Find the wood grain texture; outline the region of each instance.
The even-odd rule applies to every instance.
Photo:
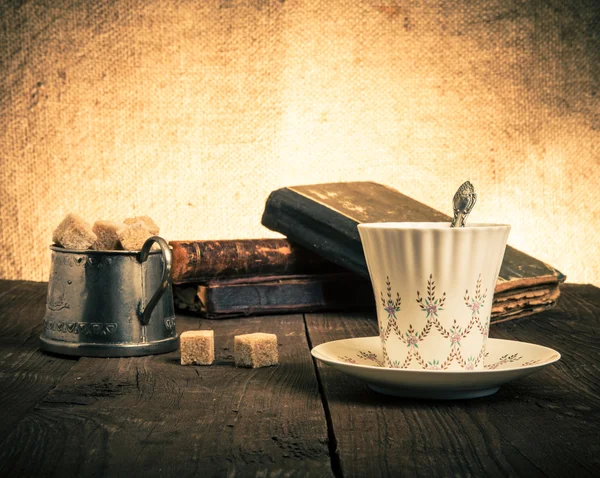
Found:
[[[442,402],[391,398],[373,393],[361,382],[320,364],[318,369],[336,442],[342,476],[464,476],[594,476],[600,467],[600,445],[596,436],[599,425],[600,387],[597,359],[600,354],[600,343],[597,332],[600,322],[600,290],[594,287],[565,285],[562,300],[556,308],[526,320],[518,320],[492,326],[491,337],[531,342],[555,348],[562,354],[562,360],[536,374],[503,386],[497,394],[487,398],[466,401]],[[307,329],[312,346],[332,340],[378,334],[374,315],[351,314],[306,314]]]
[[[73,358],[65,359],[42,353],[36,346],[26,345],[0,344],[0,443],[4,440],[22,418],[34,408],[36,404],[50,392],[78,360]]]
[[[63,376],[75,363],[77,359],[61,359],[41,352],[38,347],[38,338],[41,331],[47,287],[46,283],[0,280],[0,444],[17,424],[49,391],[53,389]]]
[[[37,343],[37,339],[42,330],[42,323],[48,286],[46,282],[16,281],[0,280],[0,344],[21,344],[27,342]]]
[[[213,328],[216,341],[216,362],[209,367],[179,365],[179,352],[157,356],[117,359],[82,358],[40,404],[20,422],[13,432],[0,446],[0,475],[33,475],[42,468],[47,476],[129,476],[133,473],[153,476],[331,476],[325,418],[307,342],[302,315],[266,319],[262,318],[212,322],[203,322],[195,318],[178,317],[178,331],[200,328]],[[234,368],[232,355],[234,335],[255,331],[277,333],[279,340],[280,366],[255,370]]]
[[[178,352],[159,356],[118,359],[69,359],[43,354],[36,348],[45,301],[46,283],[0,282],[0,476],[64,476],[198,476],[476,476],[594,476],[600,467],[598,435],[600,401],[599,364],[600,290],[592,286],[566,285],[559,306],[529,319],[494,325],[491,330],[492,337],[532,342],[555,348],[562,354],[562,360],[534,375],[506,385],[494,396],[469,401],[441,402],[397,399],[378,395],[357,381],[318,364],[319,384],[308,352],[307,329],[313,346],[328,340],[377,334],[373,314],[309,314],[304,323],[300,315],[220,321],[207,321],[192,317],[178,316],[178,331],[212,327],[216,338],[216,361],[212,367],[180,367]],[[233,335],[253,331],[273,332],[279,336],[281,364],[277,367],[253,370],[233,368]],[[328,435],[337,454],[330,457]]]

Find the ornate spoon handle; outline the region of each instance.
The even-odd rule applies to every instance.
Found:
[[[453,201],[454,216],[450,227],[464,227],[466,219],[469,214],[476,203],[477,195],[472,184],[468,180],[458,188],[458,189],[454,196]]]

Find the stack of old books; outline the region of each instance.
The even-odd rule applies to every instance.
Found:
[[[267,200],[262,220],[263,225],[284,235],[288,239],[250,239],[219,241],[171,241],[174,255],[173,276],[176,307],[213,319],[262,314],[296,313],[323,310],[344,310],[356,308],[374,308],[374,300],[361,244],[356,225],[365,222],[449,222],[449,217],[388,187],[373,182],[349,182],[290,187],[274,191]],[[492,323],[537,313],[553,306],[559,297],[559,285],[566,277],[554,268],[508,245],[495,291],[492,312]]]

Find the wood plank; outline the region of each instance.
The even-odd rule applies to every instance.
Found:
[[[597,358],[600,354],[600,339],[596,331],[600,328],[600,289],[590,285],[577,285],[567,284],[561,287],[562,295],[557,307],[535,317],[528,321],[500,324],[493,329],[493,337],[530,342],[551,347],[559,351],[563,357],[559,362],[545,369],[540,373],[515,382],[500,395],[505,399],[492,402],[494,425],[531,460],[540,463],[540,467],[547,473],[562,476],[577,474],[581,476],[594,476],[600,469],[600,443],[598,439],[600,424],[600,369]],[[518,398],[520,407],[513,407],[509,401],[513,397]]]
[[[37,343],[37,339],[42,330],[42,323],[45,310],[46,295],[48,286],[46,282],[16,281],[0,280],[0,343],[22,344],[28,341]]]
[[[127,476],[133,473],[151,476],[332,476],[328,448],[326,424],[312,360],[309,352],[302,315],[209,322],[182,316],[178,318],[178,331],[197,328],[213,328],[216,341],[216,363],[209,367],[179,366],[179,352],[157,356],[116,359],[83,358],[66,374],[58,385],[17,427],[0,445],[0,475],[34,475],[43,468],[45,476]],[[233,366],[233,335],[254,331],[277,333],[279,340],[280,366],[260,369],[238,369]]]
[[[533,375],[505,385],[495,396],[473,400],[449,402],[401,399],[379,395],[371,391],[361,382],[319,363],[318,369],[339,457],[339,466],[344,476],[451,476],[505,476],[510,475],[593,476],[600,468],[600,445],[596,437],[599,426],[600,384],[597,359],[600,354],[600,343],[597,332],[600,322],[600,290],[591,286],[564,286],[563,295],[556,308],[533,317],[492,326],[491,336],[538,343],[559,350],[563,356],[561,361]],[[306,319],[311,345],[344,338],[378,335],[374,315],[352,314],[307,314]]]
[[[22,418],[33,409],[36,404],[52,390],[68,370],[76,363],[77,359],[61,358],[42,353],[39,349],[32,346],[8,344],[0,344],[0,443],[4,440]]]
[[[78,359],[61,358],[42,353],[38,346],[38,338],[41,333],[47,287],[46,283],[0,280],[0,443],[8,436],[20,420],[33,409],[36,404],[51,391],[68,371]]]

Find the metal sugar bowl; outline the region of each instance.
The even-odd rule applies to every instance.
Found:
[[[171,278],[172,254],[167,242],[157,235],[148,239],[140,251],[112,251],[72,250],[51,246],[52,261],[43,331],[40,337],[41,348],[46,351],[61,354],[81,356],[121,357],[155,354],[169,352],[177,349],[178,339],[175,328],[175,318]],[[161,251],[150,250],[154,243],[159,244]]]

